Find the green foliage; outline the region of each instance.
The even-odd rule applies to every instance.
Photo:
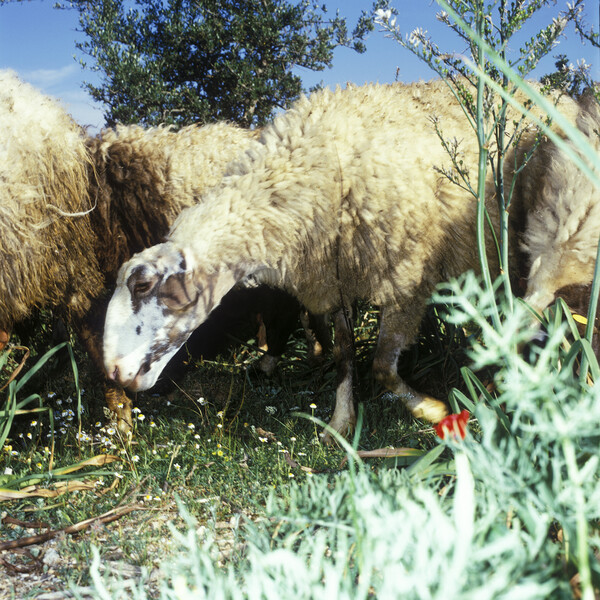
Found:
[[[17,415],[27,414],[34,415],[37,413],[48,413],[51,424],[53,421],[53,412],[47,407],[45,407],[42,397],[37,393],[29,394],[24,398],[20,397],[23,390],[31,378],[58,352],[69,343],[65,342],[56,346],[44,354],[31,369],[28,370],[21,378],[12,380],[9,384],[6,393],[6,399],[0,413],[0,450],[2,450],[11,430],[12,425],[14,420]],[[5,365],[8,355],[8,350],[0,353],[0,368]],[[77,368],[73,357],[72,350],[69,345],[69,351],[72,358],[73,369]],[[38,408],[28,408],[30,405],[38,403]]]
[[[86,84],[92,97],[106,106],[106,123],[111,126],[118,122],[153,125],[167,123],[179,125],[226,120],[247,126],[265,124],[277,108],[286,107],[303,92],[301,77],[292,71],[295,66],[318,71],[331,65],[334,47],[345,46],[360,52],[365,52],[364,37],[373,28],[372,19],[365,10],[351,34],[346,21],[339,14],[329,17],[325,7],[313,0],[290,2],[286,0],[167,0],[136,0],[130,3],[123,0],[76,0],[72,3],[80,12],[80,25],[89,38],[77,47],[93,59],[90,68],[100,73],[104,82],[99,86]],[[377,0],[375,7],[386,6],[387,0]]]
[[[496,391],[483,402],[474,394],[474,417],[464,441],[449,440],[429,454],[438,462],[444,446],[453,452],[452,478],[444,471],[430,469],[429,455],[423,458],[427,468],[370,470],[353,455],[348,472],[315,475],[271,492],[266,508],[267,519],[239,516],[229,551],[226,555],[219,551],[219,530],[214,526],[200,527],[184,505],[179,506],[187,527],[171,530],[176,547],[173,557],[161,565],[161,599],[213,598],[232,599],[261,598],[352,599],[387,598],[463,600],[510,599],[572,599],[570,579],[588,560],[594,583],[600,582],[600,568],[592,553],[600,541],[593,528],[600,517],[600,462],[596,454],[600,439],[600,401],[598,388],[580,380],[577,369],[584,348],[574,326],[571,346],[565,343],[566,327],[562,318],[546,319],[547,343],[530,350],[536,360],[526,361],[520,349],[535,338],[528,310],[519,302],[497,330],[487,320],[497,300],[470,273],[439,292],[436,301],[452,299],[447,318],[457,325],[475,320],[484,333],[472,350],[474,368],[494,367]],[[146,579],[124,581],[101,574],[102,558],[96,551],[91,573],[95,597],[146,599],[152,596]],[[595,358],[591,356],[592,372],[599,373]]]
[[[483,328],[483,342],[474,346],[472,356],[474,368],[503,364],[495,378],[497,395],[488,397],[489,404],[476,401],[475,412],[482,430],[481,443],[469,447],[475,476],[485,483],[486,491],[512,510],[514,517],[530,532],[541,525],[548,536],[551,527],[559,528],[565,540],[563,550],[565,559],[572,561],[580,572],[586,597],[591,597],[590,564],[594,566],[594,581],[598,585],[600,570],[592,552],[599,539],[590,532],[600,517],[600,473],[597,449],[600,442],[600,416],[599,387],[594,385],[600,372],[597,361],[588,340],[581,338],[567,308],[561,300],[557,301],[552,315],[543,322],[548,336],[542,345],[532,343],[531,315],[522,303],[517,304],[512,312],[506,313],[500,330],[491,327],[485,316],[496,299],[478,286],[472,274],[468,274],[459,282],[450,283],[440,294],[452,303],[448,318],[456,324],[474,320]],[[588,372],[583,363],[590,363],[589,378],[580,375]]]
[[[561,91],[573,97],[579,97],[584,90],[589,85],[588,66],[584,63],[580,63],[575,67],[570,64],[566,55],[561,54],[556,57],[555,67],[555,71],[545,75],[540,78],[540,82],[549,89],[553,89]]]

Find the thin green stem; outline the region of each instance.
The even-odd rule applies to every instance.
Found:
[[[576,513],[576,544],[577,562],[579,570],[582,598],[584,600],[594,600],[595,597],[591,577],[591,571],[589,559],[588,538],[588,525],[585,512],[585,499],[581,483],[581,476],[577,466],[576,458],[572,440],[567,438],[563,440],[562,444],[568,472],[570,480],[574,486],[574,502]]]
[[[597,250],[596,260],[589,307],[587,317],[587,321],[585,335],[586,340],[591,344],[593,336],[598,300],[600,292],[600,239]],[[587,380],[589,363],[586,355],[584,352],[581,359],[580,378],[580,382],[583,386]]]
[[[485,225],[486,205],[486,181],[489,151],[486,136],[484,107],[485,85],[483,78],[478,76],[477,83],[477,95],[476,114],[477,136],[479,148],[478,177],[477,196],[478,200],[477,213],[477,241],[478,253],[482,275],[486,289],[492,294],[493,287],[486,250],[486,229]],[[480,36],[483,31],[483,6],[479,11],[476,25]],[[479,45],[477,53],[477,62],[484,69],[485,56],[483,50]],[[500,319],[498,307],[494,305],[493,321],[495,326],[500,327]]]

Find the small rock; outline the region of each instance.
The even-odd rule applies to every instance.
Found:
[[[55,567],[59,565],[61,561],[60,554],[53,548],[49,548],[45,553],[43,559],[43,563],[49,567]]]

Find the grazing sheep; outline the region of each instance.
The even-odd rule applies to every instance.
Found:
[[[600,190],[548,139],[537,150],[523,172],[520,193],[524,200],[524,209],[527,215],[522,247],[528,262],[526,301],[534,308],[541,312],[558,296],[566,295],[565,300],[573,299],[579,310],[583,308],[580,296],[583,289],[592,282],[600,233]],[[597,101],[591,91],[586,91],[579,102],[580,110],[576,120],[577,125],[596,152],[600,152],[600,110]]]
[[[157,127],[146,129],[136,125],[122,126],[102,131],[98,136],[87,140],[88,151],[91,158],[89,193],[98,206],[90,215],[94,247],[107,287],[113,287],[118,267],[134,253],[161,241],[175,218],[184,208],[192,205],[202,191],[218,183],[226,165],[250,144],[257,133],[223,123],[200,127],[192,125],[175,131],[167,127]],[[100,367],[103,363],[101,339],[106,309],[109,297],[104,294],[94,300],[92,309],[74,325],[94,363]],[[107,381],[105,391],[107,405],[116,416],[119,429],[126,433],[131,427],[131,402],[121,387]],[[224,347],[223,341],[229,341],[222,328],[229,326],[217,317],[211,331],[220,331],[223,339],[199,342],[203,332],[196,333],[192,342],[202,354],[213,357],[216,351]],[[173,373],[180,372],[179,366],[173,365]]]
[[[94,363],[101,369],[103,364],[101,339],[108,296],[103,290],[113,284],[119,265],[137,251],[161,241],[178,213],[195,202],[203,191],[219,182],[227,163],[250,144],[257,133],[226,124],[187,127],[177,132],[165,127],[146,129],[136,126],[120,126],[102,132],[98,137],[90,138],[55,103],[8,71],[0,71],[0,252],[2,276],[0,283],[0,347],[6,344],[13,325],[28,315],[35,308],[51,307],[73,324]],[[217,314],[203,330],[196,333],[196,349],[204,355],[213,357],[229,338],[227,334],[247,335],[240,324],[247,320],[257,333],[256,311],[261,302],[270,303],[270,314],[262,314],[267,326],[267,368],[271,368],[298,319],[299,306],[296,300],[265,288],[231,292],[227,302],[231,307],[227,313]],[[131,426],[131,403],[121,387],[109,382],[105,390],[107,405],[116,414],[119,427],[125,433]],[[235,305],[244,314],[233,323],[227,321]]]
[[[191,333],[215,309],[228,290],[249,276],[290,291],[312,314],[334,313],[336,361],[338,365],[336,404],[330,427],[345,434],[355,423],[352,390],[353,339],[350,322],[352,302],[360,298],[382,307],[381,326],[373,368],[378,381],[401,397],[413,414],[437,423],[448,412],[444,403],[412,390],[397,374],[398,355],[415,340],[430,295],[437,283],[479,266],[476,249],[476,202],[470,194],[441,175],[438,168],[450,168],[450,160],[435,131],[431,118],[435,117],[445,138],[456,144],[463,167],[476,178],[478,151],[464,113],[443,81],[403,85],[369,86],[320,91],[301,100],[262,131],[260,142],[230,166],[228,176],[197,205],[182,212],[165,242],[134,256],[119,272],[117,287],[108,308],[104,341],[105,367],[110,378],[136,391],[152,386],[166,363]],[[487,207],[493,224],[498,222],[498,210],[490,180]],[[531,128],[520,141],[530,148],[536,132]],[[505,164],[514,165],[512,148]],[[488,235],[488,256],[493,256],[491,240]],[[513,120],[510,110],[507,121],[509,130]]]

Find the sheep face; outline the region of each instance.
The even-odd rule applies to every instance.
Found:
[[[235,282],[232,271],[204,273],[187,258],[184,252],[169,242],[148,249],[136,255],[121,268],[115,293],[110,301],[106,318],[104,344],[104,363],[109,378],[134,391],[141,391],[153,386],[167,363],[193,332],[208,316]]]
[[[565,158],[561,156],[561,161],[553,160],[546,175],[549,180],[540,191],[539,206],[529,214],[524,239],[524,250],[529,256],[531,266],[528,278],[528,287],[525,300],[536,310],[542,311],[553,301],[557,290],[570,285],[586,285],[592,281],[600,231],[600,195],[591,182]]]

